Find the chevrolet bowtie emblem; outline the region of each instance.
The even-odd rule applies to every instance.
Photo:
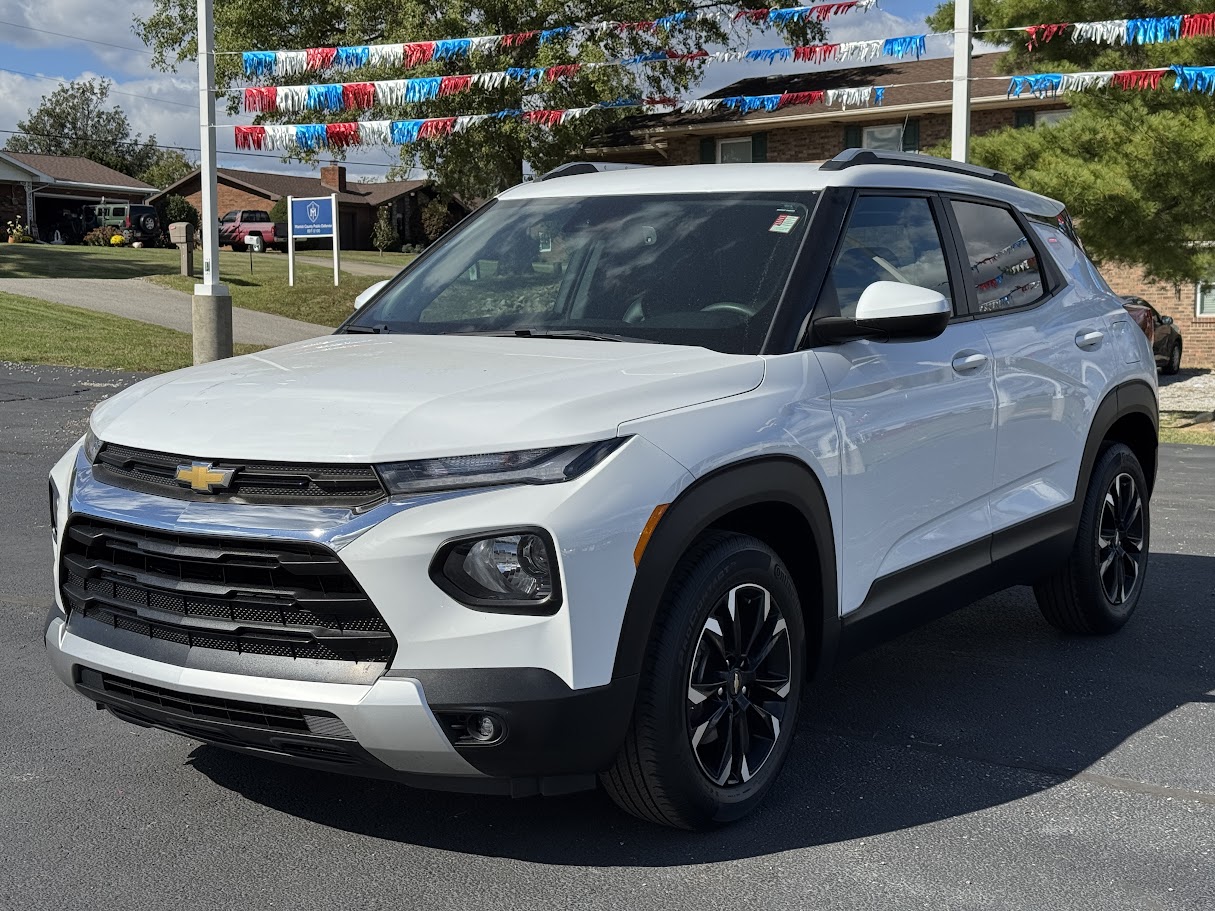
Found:
[[[179,465],[175,476],[178,483],[198,492],[209,493],[227,489],[231,484],[235,469],[222,470],[214,468],[211,463],[199,462],[194,462],[189,465]]]

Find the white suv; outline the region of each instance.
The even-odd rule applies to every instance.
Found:
[[[827,164],[655,168],[561,177],[512,188],[479,211],[379,291],[334,336],[147,379],[96,408],[87,436],[52,469],[56,602],[45,632],[50,658],[65,683],[117,716],[258,756],[434,787],[520,796],[591,788],[598,779],[626,811],[660,823],[692,828],[742,817],[766,794],[792,745],[801,694],[849,649],[1007,586],[1032,582],[1046,620],[1068,633],[1110,633],[1126,622],[1143,593],[1157,452],[1157,402],[1153,352],[1084,254],[1063,205],[1017,188],[1005,175],[931,159],[852,151]]]

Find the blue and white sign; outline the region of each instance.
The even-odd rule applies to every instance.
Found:
[[[292,233],[294,237],[326,237],[334,235],[334,210],[332,197],[322,197],[320,198],[293,198],[291,204]]]

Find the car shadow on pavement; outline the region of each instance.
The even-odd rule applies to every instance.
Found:
[[[299,769],[200,745],[191,755],[193,766],[216,783],[268,808],[342,830],[449,851],[551,864],[657,866],[708,863],[875,836],[998,806],[1055,787],[1102,760],[1127,740],[1188,702],[1210,702],[1215,685],[1215,647],[1208,622],[1215,604],[1215,557],[1152,554],[1144,601],[1137,616],[1117,637],[1063,637],[1040,620],[1029,588],[1010,589],[864,654],[837,669],[830,683],[806,705],[792,754],[770,797],[756,814],[733,826],[704,833],[681,833],[642,823],[616,810],[603,792],[523,800],[416,791],[399,785]],[[1159,769],[1125,768],[1144,759],[1137,755],[1100,766],[1103,776],[1185,787],[1185,782],[1159,781]]]

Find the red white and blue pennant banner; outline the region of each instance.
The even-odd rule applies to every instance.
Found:
[[[1070,31],[1072,42],[1091,42],[1110,45],[1143,45],[1169,42],[1187,38],[1203,37],[1215,35],[1215,12],[1197,14],[1144,18],[1108,20],[1074,23],[1056,23],[1027,26],[1024,31],[1028,34],[1028,47],[1032,50]]]
[[[1049,98],[1061,93],[1113,86],[1125,90],[1154,90],[1159,88],[1167,75],[1173,74],[1173,90],[1215,94],[1215,67],[1172,66],[1154,69],[1073,73],[1043,73],[1012,77],[1008,90],[1009,97],[1019,97],[1023,94],[1030,94],[1040,98]]]
[[[365,145],[402,145],[422,140],[442,138],[488,121],[516,119],[550,128],[571,122],[595,111],[632,108],[647,113],[667,113],[678,110],[690,113],[703,113],[723,109],[745,114],[761,110],[770,112],[797,105],[826,104],[847,107],[882,103],[885,88],[870,86],[833,90],[703,99],[676,105],[671,99],[623,100],[564,110],[505,110],[490,114],[479,114],[411,120],[382,120],[339,123],[233,126],[235,143],[238,149],[309,151],[327,148],[339,149]]]
[[[701,19],[740,21],[778,25],[799,20],[822,21],[854,11],[869,11],[877,5],[877,0],[848,0],[801,7],[745,9],[735,11],[707,10],[686,11],[653,20],[633,22],[602,22],[583,25],[568,25],[519,33],[402,43],[312,48],[292,51],[248,51],[241,54],[245,74],[250,77],[282,76],[336,69],[355,69],[369,65],[409,68],[427,62],[457,59],[535,43],[542,44],[562,38],[584,39],[607,32],[653,32],[668,31],[688,22]]]

